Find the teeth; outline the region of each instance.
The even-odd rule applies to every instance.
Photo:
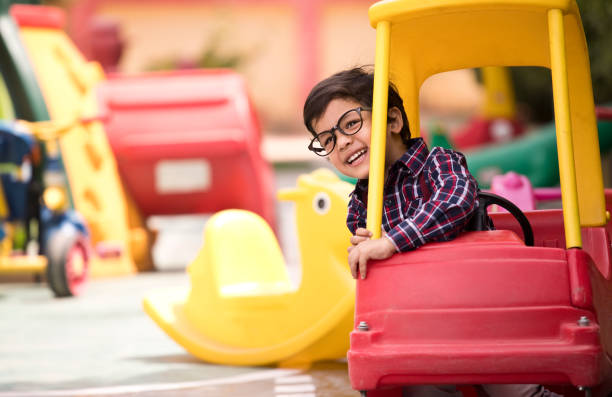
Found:
[[[354,154],[348,158],[347,162],[350,163],[351,163],[366,152],[366,149],[362,149]]]

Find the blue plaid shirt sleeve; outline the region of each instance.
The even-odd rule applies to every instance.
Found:
[[[358,196],[357,192],[355,190],[351,195],[348,207],[348,212],[346,224],[352,235],[354,235],[357,228],[366,228],[367,209],[366,205]]]
[[[465,158],[461,153],[435,148],[430,155],[422,171],[424,175],[424,180],[431,192],[429,199],[420,205],[415,214],[405,219],[389,231],[387,235],[399,251],[403,252],[411,250],[431,241],[442,241],[449,240],[455,237],[463,230],[475,208],[476,197],[478,186],[475,180],[468,171]]]

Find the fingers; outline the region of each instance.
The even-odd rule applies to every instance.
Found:
[[[355,249],[350,250],[348,258],[349,265],[352,277],[355,279],[357,278],[357,269],[359,261],[359,250],[355,248]],[[349,248],[353,248],[355,247],[351,247]]]
[[[355,235],[350,238],[350,241],[352,245],[356,245],[360,243],[369,239],[370,238]]]
[[[367,262],[369,258],[369,251],[366,249],[362,249],[359,247],[351,247],[354,248],[350,250],[348,258],[349,265],[351,272],[352,278],[357,279],[360,275],[361,279],[365,279],[366,276]]]
[[[362,253],[359,258],[359,272],[362,280],[366,278],[366,273],[368,257],[365,253]]]
[[[348,249],[348,260],[353,278],[361,277],[361,279],[365,279],[367,272],[367,263],[369,259],[383,260],[392,256],[396,251],[395,245],[387,238],[383,238],[379,239],[366,241],[358,245],[350,246]]]
[[[364,279],[366,274],[366,266],[368,258],[368,251],[356,246],[350,250],[348,258],[349,265],[351,272],[352,278],[357,279],[361,274],[361,278]]]
[[[364,241],[368,240],[372,237],[372,233],[368,230],[364,228],[359,228],[355,230],[355,235],[351,236],[350,241],[352,245],[356,245]]]
[[[364,228],[357,228],[355,232],[356,237],[357,236],[368,237],[368,238],[372,237],[372,232]]]

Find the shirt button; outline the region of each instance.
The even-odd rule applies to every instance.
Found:
[[[391,206],[392,205],[392,201],[391,199],[387,199],[383,202],[388,206]]]

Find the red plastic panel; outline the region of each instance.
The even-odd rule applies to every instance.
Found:
[[[547,210],[524,211],[533,228],[535,242],[535,246],[565,248],[565,241],[563,217],[561,209],[553,209]],[[612,231],[612,225],[610,222],[604,227],[582,227],[582,236],[583,250],[589,255],[593,262],[604,278],[609,279],[612,275],[612,253],[610,239],[610,234]],[[491,213],[490,215],[496,228],[499,229],[510,230],[522,236],[522,232],[518,223],[509,213]],[[612,208],[612,190],[607,189],[606,194],[607,208]]]
[[[477,147],[489,143],[497,143],[516,138],[523,133],[525,129],[522,123],[516,120],[502,119],[492,119],[474,118],[465,126],[456,131],[451,135],[451,139],[454,146],[462,150]],[[511,133],[509,136],[495,137],[493,131],[495,127],[495,123],[503,123],[505,128],[509,128]]]
[[[254,110],[248,96],[244,80],[234,72],[221,70],[198,70],[163,73],[154,73],[135,76],[113,77],[102,85],[99,92],[104,111],[106,128],[122,177],[144,215],[160,214],[211,213],[228,208],[240,208],[256,212],[269,221],[271,225],[275,225],[273,178],[270,166],[263,158],[260,151],[260,130]]]
[[[396,255],[388,260],[370,263],[367,279],[358,281],[355,323],[367,322],[369,330],[354,330],[351,334],[351,346],[348,356],[350,380],[354,389],[369,390],[386,385],[456,383],[472,384],[485,383],[571,383],[575,385],[595,385],[599,379],[599,368],[602,352],[599,340],[599,327],[592,311],[574,306],[573,301],[578,300],[588,307],[590,283],[584,276],[587,256],[577,251],[566,255],[565,249],[524,246],[511,231],[498,230],[493,232],[471,232],[447,243],[431,243],[413,252]],[[577,324],[582,315],[589,319],[588,324]]]
[[[553,209],[549,210],[544,210],[524,211],[525,216],[527,217],[532,227],[535,241],[535,246],[557,248],[565,248],[565,239],[563,223],[563,214],[561,209]],[[497,230],[509,230],[514,232],[522,238],[522,232],[520,226],[511,214],[505,212],[489,213]]]
[[[371,261],[366,279],[358,284],[359,293],[370,298],[357,301],[356,311],[366,313],[392,308],[406,310],[434,310],[452,308],[510,307],[524,305],[566,305],[570,303],[568,274],[565,251],[560,249],[540,248],[527,249],[511,231],[498,230],[490,232],[476,232],[466,233],[451,242],[428,244],[415,251],[396,255],[383,262]],[[530,283],[519,281],[528,274]],[[499,286],[512,287],[503,289]]]
[[[595,110],[596,110],[596,115],[599,121],[600,120],[612,120],[612,107],[597,106]]]
[[[591,227],[587,228],[582,228],[582,233],[583,250],[588,253],[593,261],[595,266],[605,279],[610,279],[612,271],[612,257],[610,237],[607,228],[601,227]]]
[[[589,278],[589,265],[593,265],[592,260],[591,262],[589,256],[584,250],[573,248],[573,249],[566,250],[569,274],[571,301],[574,306],[589,309],[593,309],[593,299],[592,290]]]
[[[39,27],[46,28],[63,29],[65,22],[65,14],[60,8],[47,6],[20,4],[15,4],[10,7],[10,13],[19,26]]]
[[[595,395],[609,395],[612,391],[612,300],[612,280],[604,278],[595,268],[591,267],[590,273],[593,292],[593,299],[596,313],[601,330],[600,335],[602,345],[606,354],[606,359],[604,363],[605,380],[601,388],[607,390],[607,392]]]

